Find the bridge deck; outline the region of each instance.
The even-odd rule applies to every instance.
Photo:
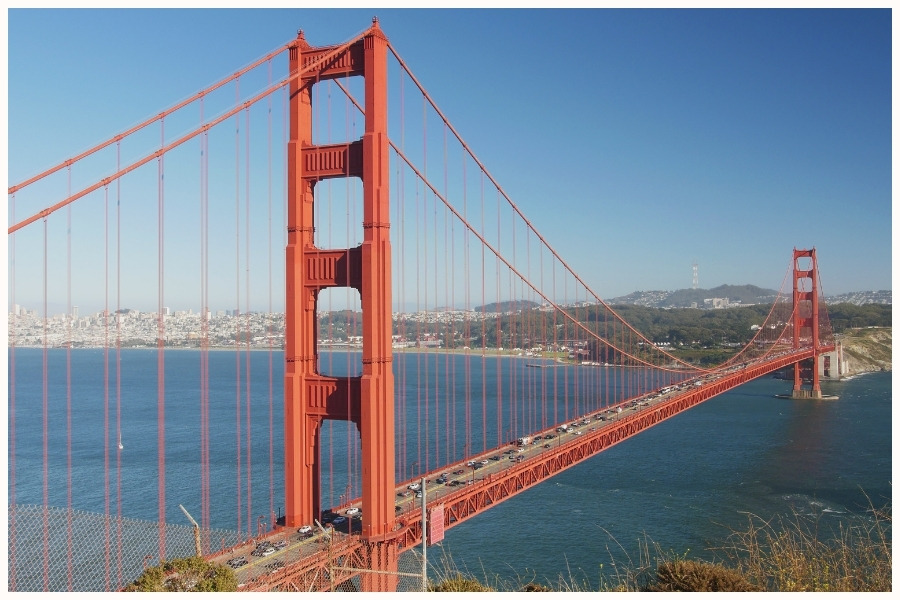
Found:
[[[659,391],[577,418],[563,432],[557,428],[535,433],[530,443],[522,447],[512,445],[500,447],[464,462],[447,466],[427,476],[423,494],[427,509],[444,505],[444,529],[452,527],[588,458],[706,400],[756,378],[812,356],[812,349],[776,356],[762,363],[747,363],[723,372],[679,384],[665,392]],[[337,524],[327,523],[325,532],[315,527],[308,533],[278,528],[261,537],[214,555],[211,559],[223,563],[239,557],[247,563],[233,566],[243,590],[252,591],[277,589],[320,590],[335,586],[354,575],[353,565],[363,566],[360,553],[365,543],[360,537],[362,513],[346,515],[347,509],[359,509],[358,500],[337,509],[344,520]],[[402,551],[422,543],[422,500],[408,489],[409,481],[397,486],[397,538]],[[252,552],[267,545],[273,545],[266,555],[254,556]],[[448,479],[442,484],[435,480],[445,473]]]

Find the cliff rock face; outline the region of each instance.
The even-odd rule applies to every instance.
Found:
[[[843,349],[844,368],[846,376],[873,371],[892,370],[892,328],[888,327],[878,328],[873,327],[850,330],[835,337],[841,342]]]

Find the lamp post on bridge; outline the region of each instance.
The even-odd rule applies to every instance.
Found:
[[[265,515],[259,515],[257,521],[257,537],[261,537],[262,533],[262,525],[265,523],[262,521],[265,517]]]

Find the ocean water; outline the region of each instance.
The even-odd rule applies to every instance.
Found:
[[[759,379],[677,416],[449,530],[442,545],[428,549],[435,573],[447,559],[469,573],[554,581],[559,574],[593,586],[601,573],[638,557],[640,543],[648,540],[660,548],[703,557],[733,529],[743,528],[750,513],[766,519],[795,512],[822,518],[825,525],[891,502],[891,374],[878,372],[822,387],[838,401],[796,401],[774,398],[791,384],[773,379]],[[70,488],[74,509],[158,521],[158,353],[154,350],[122,350],[118,370],[115,352],[91,349],[47,351],[47,405],[43,388],[44,354],[41,349],[17,349],[10,356],[9,418],[10,422],[9,503],[42,504],[66,508]],[[462,414],[483,389],[502,395],[547,387],[546,376],[555,386],[589,392],[577,408],[594,410],[604,393],[627,393],[627,380],[596,388],[576,370],[525,368],[525,361],[474,359],[466,366],[461,356],[404,354],[395,356],[398,422],[397,441],[408,449],[397,461],[397,479],[413,476],[511,436],[570,418],[576,406],[529,404],[496,417],[492,401],[468,409],[489,414],[484,430],[464,431],[440,425],[442,416]],[[259,519],[282,510],[281,404],[283,373],[281,352],[209,352],[211,527],[255,534]],[[179,503],[199,517],[199,351],[180,350],[165,352],[165,519],[186,525]],[[347,473],[359,470],[359,449],[346,423],[328,422],[323,433],[325,451],[331,458],[323,470],[323,507],[336,504],[348,493]],[[352,353],[322,353],[322,369],[335,375],[359,373],[359,356]],[[461,385],[437,387],[436,378],[468,369],[477,383],[469,396]],[[66,383],[66,361],[71,365],[71,386]],[[420,448],[430,445],[438,448],[424,455]],[[122,373],[117,396],[115,372]],[[67,447],[71,447],[72,467],[67,464]],[[426,371],[429,382],[417,380]]]
[[[710,559],[715,555],[709,549],[721,545],[731,531],[746,529],[750,514],[766,520],[798,514],[819,519],[820,529],[836,527],[843,518],[892,503],[891,418],[891,373],[875,373],[836,383],[823,384],[824,392],[840,396],[837,401],[797,401],[774,398],[791,384],[774,379],[758,379],[677,416],[578,465],[449,531],[440,551],[428,554],[449,557],[455,566],[474,575],[497,574],[508,580],[556,582],[560,573],[568,581],[596,587],[602,572],[610,576],[617,565],[640,564],[640,547],[649,543],[664,551]]]

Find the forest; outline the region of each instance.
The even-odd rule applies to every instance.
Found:
[[[480,317],[481,313],[471,311],[465,319],[452,320],[435,311],[427,321],[420,315],[405,315],[394,319],[393,334],[412,341],[440,340],[444,349],[479,348],[525,348],[533,346],[547,346],[550,341],[561,341],[584,338],[584,331],[572,322],[576,321],[605,338],[624,334],[622,328],[608,319],[606,310],[599,305],[566,309],[568,317],[557,312],[531,308],[497,316]],[[770,304],[711,310],[687,308],[663,309],[623,304],[610,307],[622,318],[655,344],[667,344],[674,347],[706,350],[742,346],[754,336],[753,326],[762,325],[771,308]],[[854,327],[890,327],[892,322],[891,305],[883,304],[856,305],[842,303],[827,306],[827,316],[836,335]],[[319,340],[346,341],[349,336],[362,336],[362,313],[349,311],[338,311],[322,316],[319,322]]]

